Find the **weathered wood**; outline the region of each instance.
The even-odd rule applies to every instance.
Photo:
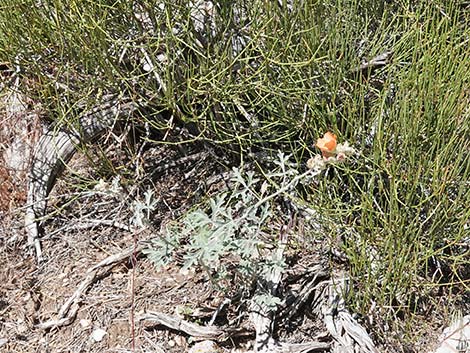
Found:
[[[28,186],[27,205],[25,219],[25,227],[29,245],[34,247],[38,261],[42,261],[42,253],[39,241],[39,229],[38,222],[45,216],[48,195],[52,189],[59,174],[63,171],[66,164],[73,156],[79,145],[95,141],[106,131],[113,127],[116,121],[130,116],[137,109],[138,104],[132,101],[123,99],[113,95],[103,97],[103,103],[92,110],[85,113],[80,116],[77,129],[68,129],[55,125],[41,137],[35,149],[28,179]]]

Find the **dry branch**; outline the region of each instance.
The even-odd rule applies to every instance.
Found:
[[[232,337],[251,335],[253,333],[242,328],[232,328],[230,327],[222,328],[214,326],[203,326],[193,323],[187,321],[174,316],[169,315],[157,312],[148,312],[137,318],[137,321],[149,321],[158,325],[164,326],[173,330],[179,331],[191,336],[199,340],[212,340],[222,342]]]
[[[38,222],[45,214],[47,203],[47,198],[58,176],[63,170],[65,165],[72,157],[76,151],[78,145],[96,140],[108,129],[112,128],[116,120],[130,116],[139,106],[140,102],[135,102],[110,95],[103,98],[103,103],[91,111],[83,114],[79,119],[80,127],[77,131],[67,130],[54,127],[41,137],[34,151],[34,157],[28,179],[28,195],[25,219],[25,226],[29,245],[34,247],[38,262],[42,262],[42,253],[39,238]]]
[[[346,279],[339,279],[327,287],[328,297],[324,304],[322,309],[324,317],[324,322],[330,334],[335,340],[332,350],[333,353],[379,353],[367,331],[355,320],[346,308],[343,297],[346,290]]]
[[[129,247],[117,254],[111,255],[89,269],[87,270],[87,274],[75,291],[61,307],[59,311],[56,319],[51,320],[37,324],[35,327],[41,329],[48,329],[54,327],[61,327],[70,324],[74,319],[78,311],[81,298],[86,293],[93,283],[109,274],[113,267],[115,265],[129,258],[134,255],[140,254],[143,248],[142,244],[135,247]]]

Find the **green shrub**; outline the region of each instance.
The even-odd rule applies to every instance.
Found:
[[[333,240],[340,238],[356,288],[349,304],[357,311],[369,316],[371,307],[379,306],[384,317],[421,312],[419,303],[437,289],[451,288],[457,299],[468,291],[469,275],[470,129],[468,107],[469,98],[468,11],[459,1],[295,1],[291,2],[263,1],[216,2],[216,14],[201,30],[191,17],[189,2],[183,1],[53,1],[8,1],[0,4],[0,59],[18,67],[24,79],[23,87],[48,111],[52,120],[71,123],[81,109],[95,105],[101,93],[113,92],[148,101],[151,109],[134,119],[137,125],[147,124],[157,131],[172,129],[174,121],[191,129],[186,142],[205,141],[236,160],[249,161],[262,150],[268,158],[280,150],[292,154],[298,171],[313,153],[312,142],[327,129],[336,133],[341,141],[350,141],[360,153],[353,163],[331,167],[318,182],[303,187],[304,202],[322,214],[325,236]],[[240,274],[249,277],[266,265],[258,254],[266,240],[259,235],[269,232],[273,198],[252,209],[264,197],[260,193],[261,176],[238,171],[235,189],[211,201],[210,210],[204,207],[189,214],[167,231],[167,238],[157,240],[150,256],[157,264],[167,261],[175,251],[183,251],[186,265],[197,264],[224,272],[219,258],[235,251],[241,264]],[[384,52],[393,52],[392,59],[382,68],[358,70],[359,65]],[[269,162],[257,161],[260,170],[270,170]],[[270,191],[273,195],[283,187],[278,180]]]

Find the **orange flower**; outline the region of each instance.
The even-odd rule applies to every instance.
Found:
[[[321,150],[323,157],[327,158],[333,156],[337,146],[336,135],[330,132],[326,132],[323,137],[318,139],[315,146],[319,148]]]

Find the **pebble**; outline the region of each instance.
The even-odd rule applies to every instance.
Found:
[[[96,342],[100,342],[104,337],[107,333],[105,330],[98,328],[93,331],[91,335],[92,339]]]
[[[216,343],[212,341],[207,340],[205,341],[199,342],[189,349],[188,353],[219,353],[223,352],[221,350]]]

